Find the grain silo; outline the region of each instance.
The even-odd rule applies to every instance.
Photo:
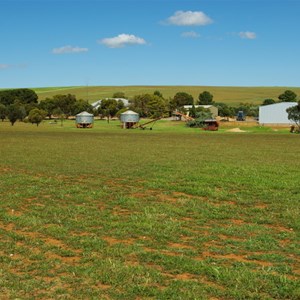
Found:
[[[131,128],[139,122],[139,114],[133,111],[129,110],[125,112],[120,114],[120,119],[122,124],[121,125],[122,128],[127,129]]]
[[[79,128],[91,128],[93,127],[94,119],[94,115],[89,113],[85,111],[76,115],[76,127]]]

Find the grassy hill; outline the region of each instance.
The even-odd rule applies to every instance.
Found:
[[[88,100],[91,102],[106,97],[112,97],[113,93],[118,92],[124,92],[127,97],[130,98],[136,95],[146,93],[152,93],[156,90],[159,90],[165,98],[173,97],[178,92],[186,92],[193,95],[194,99],[197,100],[200,93],[206,90],[214,95],[214,101],[219,102],[223,102],[231,105],[235,105],[246,102],[256,104],[261,104],[265,98],[271,98],[277,100],[278,96],[286,90],[289,89],[293,90],[296,94],[300,95],[300,87],[233,87],[211,86],[76,86],[70,87],[58,87],[36,88],[32,89],[38,94],[40,100],[59,94],[66,94],[68,93],[76,95],[77,99],[83,99]]]

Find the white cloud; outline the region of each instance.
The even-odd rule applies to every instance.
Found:
[[[187,32],[183,32],[181,35],[182,37],[187,38],[199,38],[200,36],[200,34],[194,31],[189,31]]]
[[[69,46],[65,46],[58,48],[54,48],[52,51],[53,54],[61,54],[78,53],[87,52],[88,50],[88,48],[82,48],[75,46],[77,47],[75,47],[68,45]]]
[[[146,44],[146,41],[142,38],[138,37],[134,35],[128,34],[119,34],[118,36],[110,38],[105,38],[101,40],[97,41],[100,43],[110,48],[119,48],[123,47],[127,45],[139,45]]]
[[[0,70],[11,69],[24,69],[28,67],[29,66],[25,63],[21,63],[23,64],[0,64]]]
[[[204,13],[200,11],[176,11],[175,14],[167,19],[167,23],[171,25],[184,26],[202,26],[210,24],[214,21],[210,18]]]
[[[245,32],[240,32],[239,35],[241,38],[246,39],[256,39],[256,33],[247,31]]]
[[[0,70],[7,69],[11,67],[11,65],[5,64],[0,64]]]

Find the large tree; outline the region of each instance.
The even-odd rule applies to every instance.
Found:
[[[170,107],[173,111],[175,109],[179,109],[181,108],[185,105],[193,105],[194,103],[194,101],[193,96],[185,92],[177,92],[174,97],[170,102]]]
[[[7,114],[7,109],[5,105],[1,104],[0,105],[0,118],[2,121],[2,123],[5,119]]]
[[[8,118],[11,123],[12,127],[14,124],[17,120],[23,119],[23,112],[21,108],[18,104],[12,104],[7,107],[7,114]]]
[[[286,110],[288,114],[288,119],[292,121],[296,124],[298,128],[298,133],[300,130],[300,100],[297,105],[287,108]]]
[[[75,102],[72,108],[72,115],[75,115],[81,112],[86,111],[91,113],[93,112],[93,108],[86,100],[82,100],[80,99]]]
[[[200,93],[198,97],[199,100],[199,104],[202,105],[209,105],[213,104],[213,96],[210,92],[206,91],[205,91],[201,93]]]
[[[44,100],[40,101],[39,106],[39,108],[47,112],[47,116],[48,116],[50,120],[52,116],[54,111],[57,107],[57,102],[52,98],[47,98]]]
[[[24,88],[22,89],[12,89],[8,90],[0,91],[0,103],[1,103],[7,106],[12,104],[16,102],[17,101],[20,103],[25,104],[34,103],[38,103],[38,97],[36,93],[33,90]]]
[[[147,106],[148,106],[148,117],[153,118],[157,118],[161,117],[166,113],[167,109],[166,101],[161,97],[156,95],[152,95],[152,96]]]
[[[118,101],[114,99],[106,99],[102,100],[99,108],[98,109],[98,113],[102,116],[107,118],[107,122],[109,123],[110,118],[116,116],[117,112],[123,108],[124,108],[124,103],[120,100]]]
[[[74,95],[68,94],[66,95],[57,95],[52,98],[54,99],[56,106],[56,108],[59,108],[65,116],[67,119],[71,114],[72,116],[72,111],[76,102],[76,98]]]
[[[139,113],[140,117],[147,117],[149,112],[148,109],[149,109],[148,105],[151,100],[153,95],[147,94],[141,94],[143,95],[138,95],[134,96],[132,100],[130,100],[130,109],[134,110],[135,112]]]
[[[290,90],[286,90],[285,92],[278,96],[278,98],[280,101],[281,102],[296,102],[297,94]]]
[[[32,124],[36,124],[38,126],[47,115],[47,112],[43,110],[37,108],[33,108],[29,113],[28,117],[28,121],[32,123]]]
[[[262,104],[263,106],[273,104],[277,102],[273,99],[269,98],[268,98],[264,100]]]

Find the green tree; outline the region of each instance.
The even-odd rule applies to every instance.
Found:
[[[194,103],[194,101],[193,96],[185,92],[177,92],[174,97],[170,102],[170,106],[171,110],[177,109],[181,109],[184,105],[193,105]]]
[[[150,118],[157,118],[161,117],[166,113],[167,109],[166,110],[167,106],[165,101],[162,97],[155,95],[151,95],[151,97],[147,105],[147,116]]]
[[[63,122],[66,117],[63,111],[58,107],[53,110],[53,115],[60,119],[61,123],[61,126],[63,126]]]
[[[8,90],[0,91],[0,103],[1,103],[7,106],[13,104],[17,99],[21,104],[38,103],[38,97],[36,93],[33,90],[24,88],[22,89],[12,89]]]
[[[49,117],[50,120],[53,114],[53,112],[57,107],[57,102],[52,98],[47,98],[44,100],[40,101],[39,106],[39,108],[45,111],[46,111],[48,117]]]
[[[32,124],[36,124],[38,126],[47,115],[47,112],[43,110],[37,108],[33,108],[29,113],[28,117],[28,121],[32,123]]]
[[[191,109],[189,111],[189,116],[193,118],[197,117],[196,116],[197,111],[194,104],[193,104]]]
[[[209,105],[213,104],[213,96],[210,92],[206,91],[205,91],[201,93],[200,93],[198,97],[199,101],[197,102],[201,105]]]
[[[115,92],[112,97],[113,98],[122,98],[127,99],[124,92]]]
[[[254,117],[258,117],[259,111],[259,106],[255,105],[251,103],[239,103],[241,104],[237,107],[235,107],[235,111],[236,115],[239,111],[243,111],[244,115],[247,116]]]
[[[205,123],[204,122],[205,120],[210,119],[212,118],[212,114],[209,109],[200,108],[199,111],[196,112],[196,115],[194,120],[190,120],[185,124],[189,127],[197,127],[201,128],[203,127]]]
[[[2,123],[5,119],[7,114],[7,109],[5,105],[1,104],[0,105],[0,118],[2,121]]]
[[[7,107],[7,115],[10,122],[12,126],[13,126],[16,121],[23,118],[23,113],[19,105],[17,104],[12,104]]]
[[[281,102],[296,102],[297,94],[290,90],[286,90],[283,94],[279,95],[278,98],[280,101]]]
[[[86,111],[92,113],[93,111],[93,107],[87,102],[89,101],[83,100],[77,100],[74,104],[72,108],[72,115],[75,115],[81,112]]]
[[[162,93],[158,90],[157,90],[155,91],[154,91],[153,95],[154,93],[154,95],[159,97],[162,98],[163,98],[163,97]]]
[[[264,100],[262,104],[263,106],[273,104],[277,102],[273,99],[269,98],[268,98]]]
[[[221,103],[214,103],[214,104],[218,109],[218,115],[222,117],[227,117],[227,120],[230,116],[231,117],[235,115],[235,109],[232,107],[231,107],[224,103],[220,102]]]
[[[56,108],[59,108],[62,112],[65,115],[66,119],[71,115],[74,108],[74,106],[76,102],[76,98],[74,95],[68,94],[66,95],[57,95],[52,98],[54,99],[56,106]]]
[[[149,113],[148,109],[149,109],[148,105],[152,98],[152,95],[148,94],[141,94],[143,95],[138,95],[134,96],[132,100],[130,102],[130,109],[138,113],[139,113],[140,117],[147,117]]]
[[[286,111],[288,114],[288,119],[292,121],[296,124],[298,128],[298,133],[300,130],[300,100],[297,105],[287,108]]]
[[[107,118],[107,122],[109,123],[110,118],[113,118],[117,113],[120,109],[124,108],[124,105],[122,101],[118,101],[114,99],[105,99],[101,101],[101,104],[99,108],[98,109],[98,113]]]

